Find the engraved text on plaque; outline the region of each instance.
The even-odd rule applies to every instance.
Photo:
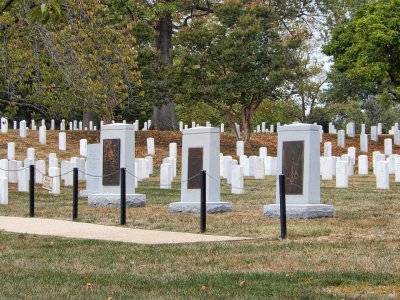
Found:
[[[120,172],[116,172],[120,170],[120,139],[103,139],[103,175],[102,182],[104,186],[118,186],[120,183]]]
[[[283,142],[282,153],[282,172],[285,176],[285,189],[287,195],[303,195],[303,180],[304,158],[304,141],[290,141],[288,142]]]
[[[200,189],[201,187],[201,178],[200,174],[196,175],[203,169],[203,148],[188,148],[188,179],[187,188],[190,189]],[[191,177],[196,176],[193,178]]]

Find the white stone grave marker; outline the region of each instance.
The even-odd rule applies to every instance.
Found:
[[[236,144],[236,156],[239,157],[242,155],[244,155],[244,142],[242,141],[237,141]]]
[[[238,165],[234,165],[233,167],[232,165],[232,178],[231,193],[234,194],[243,194],[244,192],[244,183],[243,166]]]
[[[59,150],[62,151],[66,151],[67,147],[66,146],[66,132],[59,132]]]
[[[388,156],[391,155],[392,155],[392,140],[391,138],[388,138],[384,139],[384,154]]]
[[[330,142],[325,142],[324,145],[324,156],[327,157],[331,157],[332,155],[332,143]]]
[[[339,130],[338,133],[337,138],[338,138],[337,142],[338,140],[338,146],[342,148],[346,147],[345,146],[345,131],[343,130]]]
[[[155,147],[154,138],[150,137],[148,138],[147,139],[147,154],[150,155],[155,155]]]
[[[339,159],[336,164],[336,187],[339,188],[348,188],[348,166],[349,166],[348,162],[343,160]]]
[[[333,178],[333,172],[332,168],[333,166],[332,161],[332,157],[322,157],[320,158],[321,166],[321,172],[322,180],[332,180]]]
[[[371,140],[377,142],[378,142],[378,134],[377,127],[375,126],[371,126]]]
[[[0,178],[0,205],[8,205],[8,182],[7,178],[1,177]]]
[[[360,152],[367,153],[368,153],[368,138],[367,134],[361,134],[360,137]]]
[[[23,120],[21,121],[20,122],[20,127],[19,131],[20,135],[21,138],[25,138],[27,137],[27,133],[26,122],[27,121]]]
[[[377,161],[376,164],[376,188],[379,189],[389,189],[389,166],[388,162],[384,161]]]
[[[368,156],[366,155],[359,155],[358,158],[358,175],[368,175]]]
[[[15,160],[15,143],[13,142],[9,142],[7,145],[7,156],[8,160]]]
[[[46,162],[43,160],[38,160],[36,161],[35,162],[35,183],[40,184],[42,184],[43,180],[43,176],[47,175],[46,174]]]
[[[8,167],[9,167],[8,178],[8,182],[11,183],[17,183],[18,181],[18,175],[17,177],[18,172],[18,168],[17,161],[15,160],[9,160]]]
[[[1,119],[0,123],[1,121],[1,133],[5,133],[4,134],[8,133],[8,119],[5,118],[1,118],[0,121]]]
[[[80,139],[80,156],[85,157],[87,156],[87,139]]]
[[[46,126],[43,126],[43,125],[39,127],[39,143],[42,144],[46,144]]]
[[[172,185],[172,166],[168,163],[162,163],[160,167],[160,189],[171,189]]]

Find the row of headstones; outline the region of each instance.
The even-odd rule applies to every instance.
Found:
[[[19,127],[17,121],[13,121],[13,130],[20,130],[20,134],[24,132],[26,133],[28,129],[35,131],[37,130],[36,120],[32,120],[29,128],[26,120],[21,120],[23,121],[19,121]],[[89,128],[83,128],[83,122],[75,120],[70,122],[69,123],[69,130],[71,131],[76,130],[74,131],[81,130],[97,130],[97,126],[95,126],[91,120],[89,123]],[[9,128],[8,118],[1,118],[1,133],[7,133]],[[59,127],[60,131],[66,131],[66,120],[61,120]],[[56,130],[55,120],[53,118],[50,122],[50,130]],[[47,129],[46,125],[46,121],[43,119],[40,126],[39,125],[39,130]]]
[[[55,153],[50,153],[48,163],[49,167],[46,173],[46,160],[35,160],[35,148],[27,148],[27,157],[23,162],[12,159],[0,159],[0,177],[1,181],[0,186],[1,193],[0,200],[0,204],[8,204],[8,183],[17,183],[17,190],[20,192],[29,192],[29,166],[34,165],[35,167],[35,184],[43,184],[44,176],[48,175],[51,179],[51,188],[50,193],[56,195],[60,194],[61,179],[64,181],[64,186],[72,186],[73,182],[73,175],[72,171],[74,167],[78,167],[78,180],[82,181],[86,180],[86,162],[84,158],[72,157],[70,161],[61,161],[61,167],[59,167],[59,163]]]
[[[57,157],[55,153],[49,153],[49,176],[60,176],[52,173],[61,173],[61,174],[68,173],[71,171],[74,165],[77,165],[79,170],[84,171],[85,169],[85,161],[83,158],[79,158],[73,157],[70,162],[71,162],[72,166],[68,166],[66,161],[61,162],[61,172],[60,170],[53,172],[51,170],[51,168],[59,168]],[[24,161],[24,166],[26,167],[33,163],[35,164],[36,170],[35,174],[36,180],[35,178],[36,183],[41,184],[45,173],[45,160],[39,160],[37,162],[35,156],[36,152],[34,148],[27,148],[27,157]],[[15,159],[15,142],[9,142],[7,146],[7,159],[4,161],[8,161],[9,166],[7,167],[10,171],[11,177],[10,183],[17,183],[15,176],[12,172],[15,170],[19,170],[15,166],[15,162],[17,162]],[[87,148],[87,140],[83,138],[80,142],[80,156],[86,156]],[[65,176],[66,186],[72,185],[72,174],[70,174]],[[20,191],[26,191],[25,185],[23,183]],[[84,180],[83,172],[79,176],[79,180]]]
[[[392,144],[399,145],[400,147],[400,132],[398,129],[394,135],[394,141],[390,138],[385,139],[384,141],[385,149],[392,149]],[[366,134],[360,134],[360,151],[363,152],[368,152],[368,135]],[[337,136],[337,145],[342,148],[345,148],[345,134],[344,130],[339,130]],[[378,133],[377,135],[375,130],[371,135],[371,140],[377,142],[378,142]]]
[[[266,176],[271,175],[276,175],[277,165],[277,158],[273,157],[267,156],[267,148],[262,146],[259,150],[259,156],[253,156],[247,157],[244,153],[244,145],[242,141],[238,141],[237,146],[237,154],[240,159],[239,163],[230,156],[224,156],[221,152],[220,157],[220,176],[227,179],[227,183],[232,185],[232,193],[237,194],[244,192],[244,177],[251,176],[257,179],[262,179]],[[163,159],[160,169],[160,189],[170,189],[172,186],[172,182],[177,174],[176,169],[177,147],[177,143],[169,143],[169,156]],[[147,138],[147,151],[148,155],[154,155],[155,151],[154,138]]]
[[[356,135],[355,123],[354,122],[350,122],[346,124],[346,128],[345,132],[347,136],[354,138]],[[382,123],[378,123],[377,126],[371,126],[371,135],[375,134],[376,135],[382,135],[383,133],[383,127]],[[338,134],[340,130],[336,129],[332,122],[329,122],[328,129],[328,133],[331,134]],[[361,130],[360,134],[365,134],[366,132],[366,126],[365,124],[361,124]]]
[[[97,131],[97,126],[92,122],[94,121],[89,121],[89,127],[83,127],[83,121],[74,120],[69,122],[68,123],[68,130],[73,131],[80,131],[84,130]],[[13,130],[16,130],[20,129],[20,132],[25,132],[28,130],[28,126],[26,120],[21,120],[23,121],[19,121],[19,127],[18,125],[18,121],[13,121]],[[4,117],[0,119],[0,133],[7,133],[9,128],[9,123],[8,119]],[[59,125],[59,131],[65,131],[67,126],[67,122],[63,119]],[[148,122],[144,122],[142,130],[144,131],[149,129],[151,125],[151,120],[146,121]],[[37,130],[36,120],[31,120],[31,123],[29,129],[35,131]],[[56,123],[53,118],[50,122],[50,130],[56,130]],[[47,130],[46,124],[46,120],[42,119],[39,131],[41,127]],[[140,130],[139,129],[139,120],[136,120],[133,124],[136,131]],[[100,121],[100,127],[106,124],[104,121]],[[125,124],[128,122],[124,119],[123,124]],[[111,123],[115,123],[114,119]],[[26,136],[26,132],[24,135]]]
[[[267,147],[260,147],[259,152],[259,156],[252,156],[248,157],[243,154],[239,155],[239,162],[230,156],[225,156],[220,152],[220,177],[227,179],[227,184],[231,185],[231,194],[240,194],[244,193],[244,177],[254,177],[254,179],[263,179],[267,176],[277,176],[277,158],[275,157],[267,156]]]
[[[348,154],[344,154],[340,157],[332,156],[325,142],[324,149],[324,156],[320,158],[320,173],[323,180],[333,180],[334,175],[336,178],[336,188],[348,188],[348,177],[354,175],[354,170],[356,159],[356,150],[353,146],[348,148]],[[387,155],[383,154],[378,151],[373,151],[373,173],[376,177],[376,187],[379,189],[389,189],[389,174],[395,174],[395,182],[400,182],[400,155],[394,154]],[[369,171],[368,162],[368,155],[358,155],[358,175],[368,175]]]
[[[383,124],[378,122],[377,126],[371,126],[370,130],[371,138],[372,140],[376,141],[378,140],[378,136],[383,134]],[[347,126],[346,127],[345,134],[350,137],[354,138],[356,135],[355,124],[354,122],[350,122],[345,125]],[[392,129],[388,130],[388,134],[394,134],[398,133],[399,129],[399,123],[396,122],[391,128]],[[336,129],[334,125],[330,121],[328,132],[331,134],[339,134],[339,130]],[[366,126],[365,124],[361,124],[361,130],[360,134],[366,134]]]
[[[177,175],[177,143],[170,143],[169,146],[169,156],[163,159],[161,164],[160,167],[160,189],[171,189],[172,187],[172,183],[174,179]]]
[[[67,147],[67,137],[65,132],[60,132],[59,135],[59,150],[62,151],[66,151]],[[7,152],[8,152],[7,156],[9,160],[14,160],[15,158],[15,143],[13,142],[9,142],[8,144],[8,148]],[[86,157],[87,155],[87,139],[80,139],[80,156]],[[42,144],[46,144],[46,133],[45,133],[41,136],[39,136],[39,142]]]

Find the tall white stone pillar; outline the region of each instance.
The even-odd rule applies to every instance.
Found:
[[[199,212],[200,208],[200,195],[201,189],[200,170],[206,170],[206,188],[207,211],[212,212],[230,211],[232,208],[231,202],[220,202],[220,165],[219,161],[220,157],[220,129],[212,127],[198,127],[189,129],[183,131],[182,142],[182,151],[181,202],[170,203],[170,210],[176,212]]]
[[[287,210],[287,216],[290,218],[308,218],[329,217],[333,217],[333,207],[330,205],[320,204],[320,147],[319,126],[307,124],[293,124],[278,127],[278,167],[277,174],[285,174],[285,183]],[[279,217],[280,213],[280,196],[277,179],[276,200],[276,204],[268,205],[264,206],[264,215],[270,217]]]
[[[145,195],[135,194],[135,166],[134,168],[135,160],[134,154],[135,152],[135,135],[134,126],[130,124],[115,123],[101,126],[100,141],[100,146],[101,152],[99,166],[100,164],[100,175],[102,176],[98,192],[88,194],[88,203],[90,206],[107,207],[120,207],[120,168],[126,168],[126,200],[127,206],[145,206]]]

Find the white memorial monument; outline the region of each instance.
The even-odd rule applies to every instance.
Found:
[[[113,123],[115,124],[105,125],[101,127],[100,140],[100,146],[101,152],[99,162],[99,170],[102,177],[96,193],[88,193],[88,202],[89,206],[106,207],[120,207],[120,168],[126,168],[126,206],[145,206],[145,195],[139,194],[135,194],[135,178],[131,175],[135,173],[135,160],[134,156],[135,150],[135,141],[134,126],[130,124]]]
[[[206,200],[207,212],[223,212],[232,210],[232,204],[228,202],[221,202],[220,199],[220,129],[212,127],[198,127],[188,129],[183,131],[182,142],[182,151],[181,202],[171,203],[169,207],[172,212],[200,212],[201,180],[200,170],[206,170]]]
[[[333,206],[320,203],[320,159],[319,126],[317,125],[295,123],[290,125],[282,126],[278,127],[278,174],[285,174],[286,204],[286,213],[288,218],[309,218],[332,217],[334,211]],[[276,204],[273,204],[264,206],[264,215],[268,217],[280,217],[280,197],[279,190],[277,187],[276,194]]]

